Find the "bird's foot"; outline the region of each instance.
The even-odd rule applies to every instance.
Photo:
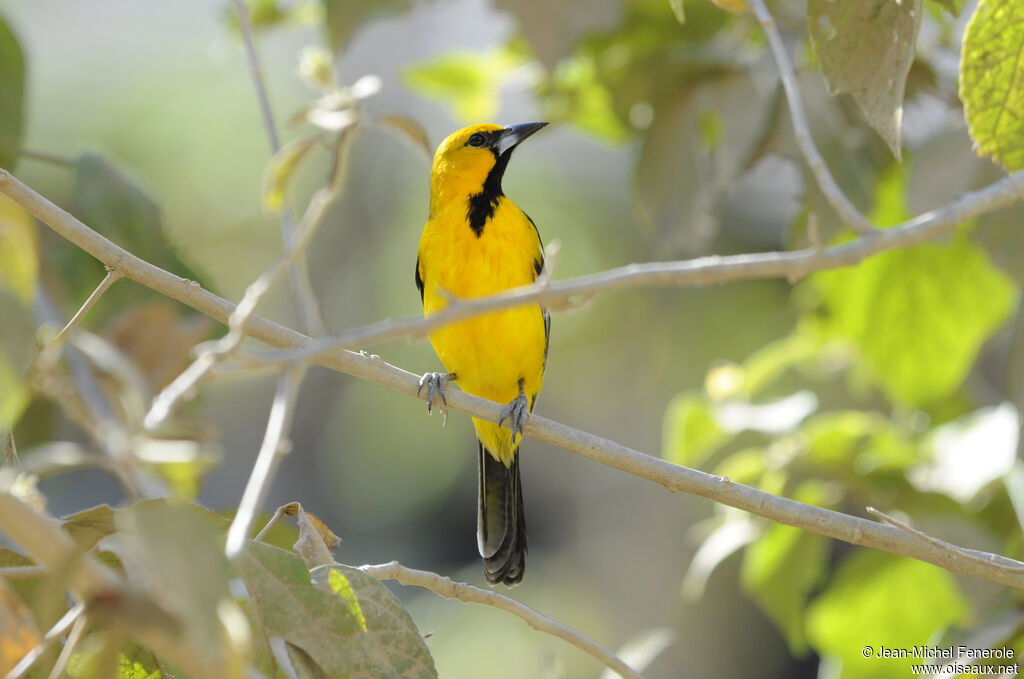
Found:
[[[511,432],[511,444],[515,444],[517,435],[521,435],[524,427],[529,416],[529,402],[524,393],[524,382],[521,378],[519,381],[519,395],[510,402],[501,412],[501,416],[498,422],[499,426],[505,426],[506,419],[510,421],[509,428]]]
[[[427,403],[428,415],[431,414],[435,398],[435,394],[440,396],[441,402],[440,408],[445,415],[445,421],[447,418],[447,410],[446,391],[448,383],[456,379],[456,373],[426,372],[420,380],[417,395],[419,395],[426,386],[427,390]]]

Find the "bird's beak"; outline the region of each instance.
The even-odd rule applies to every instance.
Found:
[[[502,155],[508,153],[529,136],[546,126],[549,122],[535,122],[531,123],[526,123],[505,127],[501,132],[497,142],[498,155]]]

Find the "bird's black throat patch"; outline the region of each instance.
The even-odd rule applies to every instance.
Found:
[[[511,149],[502,154],[495,153],[495,163],[485,179],[481,192],[471,195],[468,202],[468,218],[469,224],[476,236],[480,237],[486,224],[492,218],[500,199],[504,196],[501,185],[501,181],[511,155]]]

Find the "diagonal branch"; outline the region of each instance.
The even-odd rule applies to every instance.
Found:
[[[280,139],[263,78],[252,30],[249,10],[244,0],[233,0],[238,19],[250,72],[272,153],[277,154],[281,147]],[[300,326],[304,331],[315,336],[323,334],[325,328],[315,296],[313,292],[304,258],[300,257],[296,263],[287,273],[291,292],[296,302],[299,314]],[[281,229],[284,251],[293,250],[296,237],[296,229],[293,216],[290,210],[286,208],[281,213]]]
[[[795,72],[782,38],[777,29],[773,18],[762,0],[750,0],[750,5],[765,34],[778,69],[790,112],[796,141],[825,197],[844,223],[861,235],[877,233],[876,229],[852,203],[835,181],[814,142],[806,117],[797,84]]]
[[[522,619],[533,629],[559,638],[591,655],[625,679],[643,679],[642,675],[630,667],[602,645],[573,629],[506,595],[457,581],[431,572],[408,568],[395,561],[385,564],[360,566],[360,570],[378,580],[394,580],[403,585],[421,587],[432,591],[444,597],[470,603],[491,606],[508,612]]]
[[[967,557],[922,540],[894,527],[782,498],[696,470],[682,467],[559,423],[534,415],[526,425],[524,434],[673,490],[694,494],[782,523],[859,545],[868,546],[932,563],[953,572],[1024,589],[1024,575],[1017,572],[1024,564],[996,555],[965,549]],[[632,266],[553,286],[579,295],[642,285],[691,285],[721,283],[732,280],[771,277],[797,278],[813,271],[854,263],[883,250],[909,246],[952,230],[960,222],[1015,201],[1024,187],[1024,173],[1014,174],[982,190],[965,194],[948,205],[881,234],[817,252],[773,253]],[[61,235],[124,275],[225,323],[237,307],[192,282],[165,271],[125,251],[0,169],[0,189]],[[419,377],[368,355],[337,349],[320,354],[315,363],[417,397]],[[307,336],[253,314],[243,328],[246,335],[286,350],[310,344]],[[450,391],[447,398],[450,409],[497,423],[503,406],[459,391]]]

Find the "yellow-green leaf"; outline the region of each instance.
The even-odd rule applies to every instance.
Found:
[[[282,147],[269,162],[265,172],[263,198],[264,209],[270,214],[274,215],[279,214],[284,207],[289,180],[299,163],[318,141],[318,137],[308,137],[291,142]]]
[[[0,194],[0,288],[5,289],[14,295],[26,306],[30,305],[33,298],[35,285],[38,274],[38,236],[36,227],[31,216],[22,207],[6,196]]]
[[[25,63],[23,54],[17,39],[8,24],[0,16],[0,94],[0,160],[0,168],[13,169],[14,163],[20,150],[24,124],[24,107]]]
[[[969,23],[962,43],[960,93],[970,134],[980,154],[990,155],[1011,172],[1024,168],[1024,63],[1021,56],[1024,51],[1024,4],[1018,0],[981,0]]]

